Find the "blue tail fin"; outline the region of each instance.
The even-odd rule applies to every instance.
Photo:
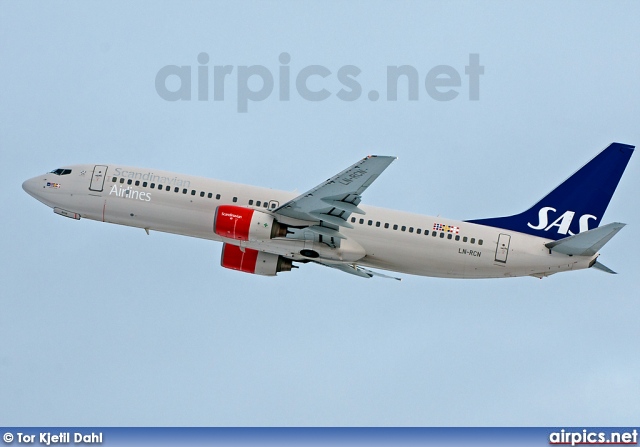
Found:
[[[513,216],[473,220],[467,222],[510,230],[556,240],[598,227],[635,147],[618,143],[613,143],[528,210]]]

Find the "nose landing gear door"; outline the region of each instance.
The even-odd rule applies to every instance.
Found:
[[[107,166],[103,165],[96,165],[94,168],[89,189],[90,191],[103,192],[104,183],[106,176]]]

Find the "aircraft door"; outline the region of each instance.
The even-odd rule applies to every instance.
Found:
[[[507,262],[508,253],[509,249],[510,241],[510,235],[504,234],[499,234],[498,242],[495,257],[495,261],[505,263]]]
[[[104,183],[106,176],[107,166],[103,165],[96,165],[94,168],[89,189],[91,191],[103,192]]]

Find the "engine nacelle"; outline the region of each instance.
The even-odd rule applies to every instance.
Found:
[[[279,255],[259,251],[247,248],[242,249],[235,245],[224,243],[222,249],[221,264],[223,267],[244,272],[266,276],[275,276],[279,272],[292,270],[292,261]]]
[[[214,233],[222,237],[244,241],[267,240],[276,237],[282,237],[286,236],[286,226],[277,222],[272,215],[260,211],[238,206],[226,205],[217,207],[214,220]]]

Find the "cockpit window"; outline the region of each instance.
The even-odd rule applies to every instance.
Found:
[[[56,169],[50,172],[56,175],[67,175],[71,173],[73,171],[70,169]]]

